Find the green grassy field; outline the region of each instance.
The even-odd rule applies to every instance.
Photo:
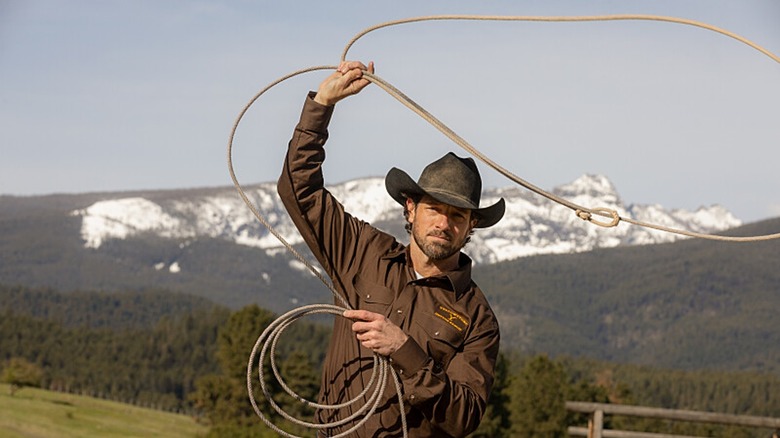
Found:
[[[0,384],[0,434],[3,438],[30,437],[40,438],[57,437],[77,437],[81,438],[96,437],[194,437],[203,436],[208,429],[187,416],[158,411],[115,402],[88,397],[47,391],[34,388],[24,388],[11,397],[8,385]]]

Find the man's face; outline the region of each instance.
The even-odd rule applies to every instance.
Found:
[[[459,252],[464,245],[476,221],[472,219],[471,210],[455,207],[441,203],[428,196],[425,196],[415,205],[411,199],[407,199],[407,208],[410,212],[409,220],[412,225],[412,237],[416,244],[427,257],[432,260],[443,260]]]

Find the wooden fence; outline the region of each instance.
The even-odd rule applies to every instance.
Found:
[[[718,424],[762,428],[775,429],[774,433],[766,438],[780,438],[780,418],[763,417],[725,414],[685,410],[677,410],[623,405],[583,402],[566,402],[567,411],[590,414],[588,427],[568,427],[568,434],[573,437],[602,438],[702,438],[689,436],[604,429],[603,424],[605,415],[619,415],[668,420]]]

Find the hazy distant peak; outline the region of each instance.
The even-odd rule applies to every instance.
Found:
[[[555,187],[552,191],[556,195],[576,202],[575,199],[584,199],[591,198],[601,200],[603,204],[612,206],[623,204],[616,189],[610,180],[606,177],[602,175],[590,174],[586,174],[569,183]]]

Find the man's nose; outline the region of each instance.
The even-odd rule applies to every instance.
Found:
[[[436,218],[435,222],[438,228],[442,230],[449,230],[451,222],[451,218],[447,214],[443,214],[439,213]]]

